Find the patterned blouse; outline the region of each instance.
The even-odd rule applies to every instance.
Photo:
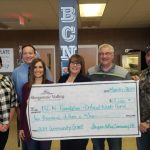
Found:
[[[14,87],[11,80],[8,76],[0,75],[0,124],[8,124],[9,122],[9,117],[10,109],[13,107],[17,107],[18,105],[17,99],[17,95],[16,95]]]
[[[150,69],[148,68],[144,70],[143,70],[140,76],[139,86],[140,88],[140,109],[141,121],[144,122],[148,120],[150,120]]]

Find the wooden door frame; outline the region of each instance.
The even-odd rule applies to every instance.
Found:
[[[81,48],[89,48],[87,49],[91,48],[95,48],[97,50],[96,59],[96,65],[98,65],[98,45],[78,45],[79,50]]]
[[[54,66],[53,71],[54,69],[53,77],[53,81],[56,82],[56,52],[55,45],[35,45],[33,46],[37,49],[53,49],[54,57],[54,62],[53,63],[54,65],[53,68]]]

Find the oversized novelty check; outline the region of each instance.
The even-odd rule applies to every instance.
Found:
[[[129,80],[130,81],[122,81],[100,82],[96,82],[78,83],[70,84],[66,83],[62,84],[49,84],[39,85],[33,86],[31,91],[30,98],[27,111],[28,121],[31,137],[36,140],[65,139],[93,138],[104,137],[136,137],[141,135],[138,129],[139,121],[139,99],[138,82]]]

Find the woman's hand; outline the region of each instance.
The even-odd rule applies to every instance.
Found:
[[[2,130],[3,125],[1,123],[0,125],[0,133]]]
[[[20,138],[23,140],[25,139],[25,137],[24,130],[20,130],[19,133]]]
[[[148,130],[150,127],[146,122],[142,122],[141,124],[140,122],[140,131],[143,133],[147,132],[147,128]]]
[[[6,132],[8,130],[9,126],[9,124],[3,124],[5,125],[1,124],[0,124],[0,131],[2,132]]]
[[[30,99],[28,97],[27,102],[27,106],[29,103]]]

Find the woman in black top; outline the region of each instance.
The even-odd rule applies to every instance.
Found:
[[[87,82],[91,80],[85,76],[85,66],[83,57],[77,54],[75,54],[69,59],[68,70],[68,74],[61,76],[59,80],[59,83],[66,83],[83,82]],[[61,150],[86,150],[87,142],[88,144],[88,139],[72,139],[70,140],[61,140]]]

